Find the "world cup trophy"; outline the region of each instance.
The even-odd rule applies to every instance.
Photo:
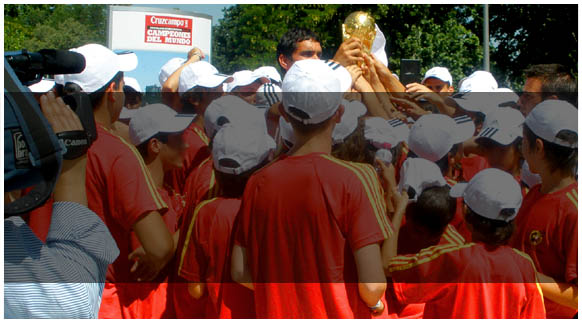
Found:
[[[343,41],[350,39],[352,37],[356,37],[362,41],[363,48],[365,53],[370,54],[371,50],[376,34],[375,25],[375,21],[373,17],[369,14],[365,12],[361,11],[357,11],[352,13],[347,17],[342,25],[342,29]]]

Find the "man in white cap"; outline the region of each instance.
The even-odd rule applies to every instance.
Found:
[[[531,171],[541,176],[541,184],[532,187],[526,197],[516,221],[516,232],[510,244],[515,248],[521,250],[531,256],[538,272],[545,299],[545,305],[548,318],[571,318],[577,314],[578,224],[578,214],[577,181],[572,170],[577,166],[578,110],[568,102],[559,100],[546,100],[537,105],[527,116],[524,123],[522,150]]]
[[[232,279],[255,290],[256,318],[369,318],[373,315],[387,315],[383,300],[386,287],[380,245],[386,241],[395,242],[378,178],[372,166],[341,161],[330,156],[334,124],[339,122],[343,113],[341,86],[330,67],[320,60],[302,60],[294,63],[283,79],[283,107],[281,113],[292,125],[297,142],[291,151],[257,172],[249,179],[243,196],[238,226],[235,231],[232,258]],[[405,202],[397,208],[401,218]]]
[[[424,92],[431,93],[429,92],[439,93],[443,97],[449,96],[454,90],[452,77],[448,69],[444,67],[437,66],[427,70],[421,83],[411,83],[406,86],[408,93]],[[432,96],[426,95],[422,97],[428,100]]]
[[[138,63],[135,55],[118,55],[101,45],[90,44],[72,50],[85,55],[86,65],[83,73],[64,75],[65,88],[71,84],[88,94],[92,102],[98,136],[87,153],[88,158],[86,176],[86,185],[89,208],[102,218],[111,232],[120,250],[120,255],[114,263],[109,266],[99,316],[103,318],[142,318],[151,317],[151,312],[141,307],[141,300],[149,294],[146,286],[134,283],[138,281],[146,281],[154,278],[155,272],[141,276],[131,272],[132,264],[128,258],[131,247],[132,239],[137,239],[143,247],[145,255],[157,271],[164,267],[171,258],[173,249],[173,240],[167,229],[161,215],[167,210],[167,205],[155,188],[151,176],[140,155],[130,143],[113,133],[110,127],[117,119],[124,103],[123,83],[123,71],[133,70]]]
[[[185,147],[181,134],[193,120],[193,115],[177,115],[175,111],[162,104],[152,104],[139,109],[131,119],[129,127],[129,133],[131,142],[136,148],[142,157],[152,177],[154,186],[168,206],[168,210],[163,214],[163,219],[168,232],[173,236],[174,246],[172,256],[174,255],[179,237],[179,229],[178,225],[183,208],[181,196],[174,193],[171,188],[164,186],[164,177],[170,170],[182,167]],[[168,302],[168,294],[171,290],[168,286],[171,271],[174,263],[170,262],[156,277],[156,282],[149,286],[151,290],[147,298],[141,300],[144,307],[148,307],[150,318],[168,318],[161,314],[165,312],[173,312],[172,301]],[[151,264],[142,247],[138,245],[132,245],[134,251],[129,255],[129,259],[136,261],[132,271],[138,274],[151,272],[155,270],[155,265]]]
[[[247,70],[244,70],[236,72],[232,75],[233,81],[227,84],[227,92],[228,92],[241,98],[251,104],[256,105],[256,99],[257,91],[261,85],[269,82],[269,79],[253,71]]]
[[[545,318],[543,296],[539,287],[535,268],[529,256],[505,245],[510,238],[513,231],[513,222],[521,206],[522,198],[519,185],[511,175],[498,169],[491,168],[481,171],[468,183],[456,184],[450,191],[450,197],[463,198],[465,205],[465,215],[473,236],[473,243],[464,243],[457,235],[451,235],[448,241],[443,241],[436,246],[424,249],[419,253],[394,257],[390,262],[389,270],[392,276],[395,293],[400,303],[425,303],[423,318],[504,319]]]
[[[231,238],[235,220],[240,208],[242,196],[247,182],[250,176],[268,162],[269,153],[275,146],[273,139],[262,130],[229,123],[220,129],[213,140],[212,153],[212,162],[216,175],[216,180],[223,189],[218,197],[201,202],[195,210],[184,219],[184,232],[186,239],[180,244],[178,264],[178,275],[188,281],[188,297],[196,299],[200,303],[208,303],[200,317],[208,318],[255,318],[254,296],[252,291],[239,284],[230,281],[230,268],[223,264],[228,264],[232,246]]]

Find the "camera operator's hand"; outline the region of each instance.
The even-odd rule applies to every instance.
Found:
[[[86,154],[74,160],[63,160],[62,169],[54,190],[54,201],[67,201],[74,202],[87,206],[87,200],[85,186],[85,172],[87,159]],[[60,97],[56,98],[54,92],[49,92],[45,95],[41,96],[40,100],[40,104],[42,112],[56,134],[67,131],[83,130],[83,127],[78,117]]]

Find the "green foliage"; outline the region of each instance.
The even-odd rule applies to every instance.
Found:
[[[44,48],[68,49],[88,43],[95,43],[106,44],[106,5],[27,5],[5,4],[5,37],[4,50],[7,51],[25,48],[32,51]]]

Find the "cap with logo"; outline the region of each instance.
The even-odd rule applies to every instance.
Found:
[[[129,132],[130,140],[133,145],[137,146],[145,142],[158,133],[166,134],[179,133],[185,130],[194,119],[194,115],[177,114],[174,110],[163,104],[150,104],[135,110],[133,115],[129,124]]]
[[[212,65],[205,61],[197,61],[199,62],[192,63],[185,66],[180,75],[179,88],[180,95],[182,95],[195,87],[199,86],[207,88],[214,88],[219,86],[225,82],[229,82],[232,81],[232,77],[224,74],[219,74],[217,69]]]
[[[165,85],[164,84],[167,80],[176,70],[182,66],[182,65],[186,60],[186,59],[178,57],[174,57],[164,64],[161,68],[159,75],[159,81],[161,86]]]
[[[318,124],[327,120],[333,116],[339,108],[343,94],[340,81],[335,75],[334,71],[322,60],[308,59],[295,62],[286,74],[284,78],[282,87],[283,93],[282,101],[286,113],[292,118],[303,124]]]
[[[266,77],[275,82],[280,84],[282,81],[282,79],[279,73],[275,67],[271,66],[263,66],[254,70],[254,73],[263,77]]]
[[[427,79],[431,78],[435,78],[443,82],[447,83],[450,87],[453,83],[452,77],[448,69],[444,67],[433,67],[426,72],[422,81],[423,84]]]
[[[219,171],[223,173],[238,175],[254,168],[267,158],[271,150],[275,148],[275,143],[269,135],[260,129],[244,127],[236,124],[228,124],[219,130],[213,140],[212,149],[213,163],[215,168]]]
[[[522,197],[521,188],[518,182],[508,173],[495,168],[489,168],[479,172],[467,183],[459,183],[453,186],[450,192],[450,196],[456,198],[463,197],[465,204],[474,212],[483,217],[488,219],[509,222],[514,219],[517,215],[522,202]],[[507,209],[512,211],[509,216],[502,215],[501,211]]]
[[[419,157],[427,159],[433,162],[437,161],[444,157],[452,148],[456,144],[461,143],[470,138],[473,134],[468,132],[466,127],[461,124],[457,124],[454,119],[448,116],[440,114],[429,114],[421,117],[411,126],[408,142],[410,150]]]
[[[336,77],[340,80],[341,88],[341,92],[346,92],[351,89],[352,83],[352,79],[351,74],[347,71],[348,70],[338,63],[331,60],[325,60],[325,63],[333,70]]]
[[[502,145],[508,145],[514,142],[514,140],[522,136],[524,118],[521,112],[512,108],[499,108],[486,115],[486,117],[481,132],[477,135],[477,140],[483,140],[480,138],[488,138]]]
[[[438,166],[434,162],[421,158],[407,158],[404,162],[400,170],[399,192],[408,192],[410,201],[416,201],[423,191],[429,188],[436,187],[443,187],[447,185],[447,183],[442,174]]]
[[[570,148],[577,148],[577,141],[571,144],[558,138],[557,135],[563,130],[571,131],[577,134],[577,129],[578,111],[573,105],[566,101],[560,100],[545,100],[535,106],[525,119],[525,123],[532,132],[539,137],[551,143]]]
[[[204,113],[204,127],[206,133],[211,139],[221,127],[228,123],[239,124],[243,127],[256,128],[267,132],[266,120],[262,111],[238,97],[233,95],[225,95],[212,101]]]
[[[264,83],[258,88],[256,96],[256,106],[260,108],[270,108],[274,104],[281,101],[282,97],[282,89],[277,85],[273,83]]]
[[[136,68],[138,63],[137,56],[132,52],[128,52],[117,54],[102,45],[96,44],[89,44],[76,48],[70,50],[81,54],[85,57],[86,67],[81,73],[75,74],[64,74],[60,80],[65,84],[70,82],[78,85],[85,93],[92,93],[100,89],[112,80],[117,73],[130,71]]]
[[[381,149],[390,149],[402,142],[407,142],[410,131],[407,125],[399,119],[395,119],[387,120],[380,117],[372,117],[366,119],[364,123],[364,138],[376,148]]]

